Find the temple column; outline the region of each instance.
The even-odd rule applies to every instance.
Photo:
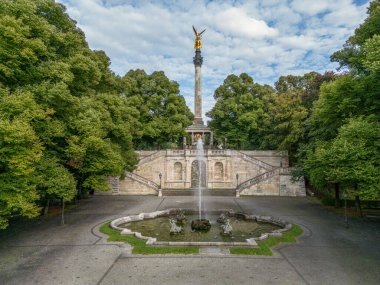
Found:
[[[202,97],[201,90],[201,68],[203,61],[203,59],[201,55],[201,50],[196,48],[195,57],[194,56],[193,61],[195,68],[195,90],[194,111],[194,124],[197,124],[204,125],[202,117]]]

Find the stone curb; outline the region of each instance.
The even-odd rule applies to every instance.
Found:
[[[230,210],[225,210],[229,216],[241,217],[246,220],[250,220],[258,222],[262,222],[271,223],[283,227],[282,229],[273,230],[272,232],[262,234],[258,237],[246,239],[246,242],[158,242],[156,238],[144,236],[138,232],[134,232],[129,229],[118,227],[122,224],[134,221],[140,221],[146,219],[150,219],[163,216],[168,215],[179,209],[170,208],[170,209],[148,213],[141,213],[137,215],[131,215],[113,220],[110,224],[111,228],[120,231],[122,235],[132,235],[140,239],[147,240],[146,245],[187,246],[231,246],[254,247],[258,247],[257,241],[262,241],[271,236],[276,237],[281,237],[283,232],[290,230],[293,226],[291,224],[285,221],[268,216],[250,215],[243,213]],[[188,209],[183,209],[183,211],[192,211]],[[223,212],[223,210],[219,210],[218,212]]]

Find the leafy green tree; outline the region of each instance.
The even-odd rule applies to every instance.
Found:
[[[340,68],[349,68],[352,72],[359,73],[366,73],[366,68],[362,61],[365,51],[363,48],[367,41],[375,36],[380,34],[380,0],[375,0],[370,3],[367,12],[368,16],[364,22],[355,31],[354,35],[349,38],[346,42],[343,49],[334,53],[331,57],[332,61],[336,61],[340,64]],[[378,51],[379,46],[377,46]]]
[[[137,161],[133,149],[132,138],[141,136],[138,111],[127,99],[120,96],[121,89],[121,80],[109,69],[110,61],[104,52],[90,50],[83,33],[67,15],[64,6],[51,0],[5,0],[0,2],[0,118],[2,125],[1,133],[8,136],[13,128],[18,130],[30,143],[29,155],[36,158],[29,172],[35,174],[24,178],[29,188],[22,192],[22,183],[16,196],[21,201],[24,194],[25,207],[7,206],[4,213],[0,213],[1,217],[14,213],[20,213],[25,216],[35,216],[38,203],[54,198],[61,198],[64,202],[71,199],[76,185],[79,194],[94,190],[108,190],[106,179],[108,175],[122,175],[125,169],[132,170]],[[5,167],[2,171],[3,177],[13,177],[17,183],[16,169]],[[4,183],[0,195],[10,195],[16,190]],[[7,146],[3,145],[0,151],[6,151]]]
[[[315,151],[311,151],[305,163],[305,167],[314,186],[322,188],[331,183],[341,185],[347,185],[356,190],[355,195],[359,195],[363,198],[368,199],[379,199],[380,195],[380,165],[379,161],[380,157],[380,124],[371,117],[367,118],[360,117],[350,119],[348,123],[342,126],[339,130],[338,136],[330,141],[318,141]],[[339,199],[339,193],[336,193],[336,198]]]
[[[347,74],[340,77],[333,82],[322,85],[320,97],[315,103],[311,117],[308,123],[310,130],[310,135],[311,139],[328,140],[333,139],[337,134],[338,129],[344,124],[346,119],[356,116],[376,114],[380,109],[380,96],[379,98],[380,82],[376,79],[378,75],[373,75],[358,77],[352,74]]]
[[[378,145],[372,141],[378,139],[378,125],[380,110],[380,75],[378,67],[379,56],[378,49],[380,29],[380,1],[376,0],[371,3],[368,10],[368,17],[364,22],[347,41],[343,49],[333,54],[331,59],[339,62],[341,67],[348,68],[349,72],[339,77],[333,82],[322,85],[320,98],[315,102],[311,118],[307,122],[309,129],[309,144],[305,152],[309,155],[304,159],[306,172],[314,186],[325,185],[330,182],[348,187],[353,185],[358,195],[365,198],[378,198],[379,184],[377,180],[378,158]],[[336,198],[339,198],[339,188],[336,187]]]
[[[304,141],[305,133],[306,132],[304,123],[308,116],[308,110],[302,103],[302,98],[300,93],[296,91],[292,91],[288,91],[277,95],[274,102],[269,109],[271,114],[273,114],[273,127],[270,131],[269,129],[265,139],[272,142],[277,149],[283,150],[287,150],[292,159],[299,143]]]
[[[139,112],[139,121],[142,128],[142,132],[134,137],[134,145],[140,149],[156,147],[160,146],[164,147],[166,142],[172,145],[177,145],[184,135],[184,129],[191,124],[193,116],[187,106],[183,97],[179,93],[179,86],[177,82],[169,80],[162,71],[158,72],[154,72],[150,75],[146,74],[144,70],[130,70],[122,79],[122,92],[132,106],[136,106]]]
[[[65,202],[70,201],[74,198],[77,192],[76,189],[76,182],[72,174],[68,170],[59,163],[55,157],[51,157],[47,154],[45,154],[38,164],[36,168],[36,178],[37,189],[40,193],[40,197],[43,197],[46,202],[45,210],[46,212],[49,204],[50,199],[60,199],[62,202],[62,224],[64,224],[64,208]]]
[[[375,35],[366,41],[363,46],[363,57],[361,61],[362,65],[368,70],[374,73],[379,73],[380,69],[380,34]]]
[[[378,46],[380,30],[380,1],[377,0],[370,3],[368,11],[369,16],[361,26],[355,30],[355,34],[348,39],[343,49],[334,53],[331,58],[340,63],[341,67],[349,68],[349,73],[338,77],[334,82],[326,83],[321,87],[321,94],[319,99],[315,103],[312,116],[308,123],[310,128],[310,137],[315,140],[329,140],[334,138],[337,134],[338,129],[344,124],[348,118],[360,116],[368,116],[372,114],[378,116],[380,112],[380,79],[377,67],[379,59]]]
[[[269,106],[273,100],[273,88],[267,85],[262,86],[253,82],[253,79],[245,73],[238,76],[232,75],[227,76],[222,85],[217,88],[214,94],[214,98],[216,99],[216,103],[212,110],[207,113],[207,116],[211,118],[209,126],[215,133],[216,137],[220,140],[227,139],[228,143],[228,147],[235,148],[264,148],[268,145],[263,139],[262,133],[271,121],[269,110]]]
[[[288,76],[280,76],[278,80],[275,84],[276,93],[279,94],[287,93],[291,92],[295,96],[300,96],[301,102],[302,105],[307,108],[308,112],[310,113],[314,101],[319,98],[320,89],[321,85],[325,82],[330,82],[336,80],[336,73],[329,71],[322,74],[312,71],[314,72],[307,73],[302,76],[286,75]]]
[[[0,46],[0,81],[6,84],[6,86],[13,87],[41,81],[47,77],[56,77],[70,79],[68,62],[72,61],[72,55],[81,51],[81,47],[87,46],[83,33],[75,26],[75,21],[71,20],[64,12],[65,8],[61,5],[48,0],[38,0],[34,1],[26,0],[5,0],[0,2],[0,33],[1,37]],[[67,59],[62,62],[63,58]]]
[[[285,76],[281,76],[275,84],[276,90],[276,95],[274,104],[270,108],[273,115],[273,127],[267,136],[267,141],[272,141],[277,149],[287,150],[289,154],[291,164],[297,162],[298,158],[297,154],[299,148],[309,143],[307,135],[309,130],[306,121],[311,116],[313,103],[319,98],[320,88],[324,82],[332,82],[337,76],[332,72],[328,72],[321,74],[315,72],[311,72],[301,76],[295,76],[291,75]]]
[[[9,215],[18,214],[31,218],[39,215],[39,209],[35,202],[38,198],[38,194],[36,189],[36,185],[32,182],[34,177],[36,166],[41,157],[43,148],[39,140],[32,127],[24,120],[20,118],[12,120],[6,119],[0,117],[0,228],[7,228]]]

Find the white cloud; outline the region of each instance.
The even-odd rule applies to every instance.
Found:
[[[327,1],[321,0],[315,1],[296,0],[292,1],[291,6],[292,7],[294,11],[310,16],[312,16],[326,11],[330,8],[333,1]]]
[[[341,48],[348,37],[353,34],[355,29],[366,17],[366,6],[357,6],[350,0],[322,0],[314,1],[298,0],[286,1],[280,0],[194,1],[104,0],[57,0],[67,6],[67,12],[84,32],[91,48],[104,50],[112,60],[111,68],[118,74],[123,75],[129,70],[140,68],[150,73],[156,70],[163,70],[168,77],[179,82],[181,90],[189,107],[193,109],[194,66],[192,62],[194,54],[194,37],[191,26],[196,26],[199,30],[207,29],[202,40],[204,63],[202,67],[203,97],[203,108],[204,114],[214,106],[213,92],[229,74],[246,72],[253,77],[255,82],[273,84],[280,75],[301,74],[312,71],[322,72],[333,69],[336,65],[328,60],[331,53]]]
[[[255,38],[267,36],[273,36],[277,35],[277,30],[268,26],[263,20],[258,20],[254,18],[248,16],[246,12],[239,8],[233,7],[219,13],[215,17],[215,23],[218,28],[223,32],[233,36],[241,36],[251,38]]]

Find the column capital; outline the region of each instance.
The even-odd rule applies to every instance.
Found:
[[[200,49],[196,49],[195,53],[195,57],[193,57],[193,62],[195,66],[201,66],[203,62],[203,57],[201,55],[201,51]]]

